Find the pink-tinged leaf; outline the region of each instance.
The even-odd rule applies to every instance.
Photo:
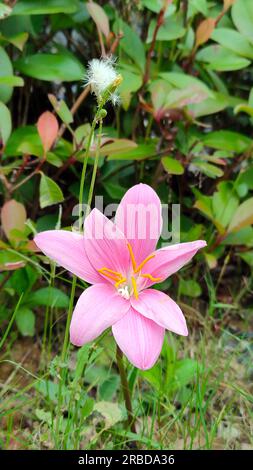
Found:
[[[198,27],[196,31],[195,49],[196,48],[197,48],[201,45],[207,42],[211,36],[216,24],[216,19],[212,18],[207,18],[201,22]]]
[[[29,240],[25,246],[25,248],[27,251],[31,251],[35,253],[40,252],[40,250],[33,240]]]
[[[0,272],[5,271],[13,271],[21,268],[25,266],[25,262],[12,262],[14,263],[9,263],[3,264],[5,265],[0,264]]]
[[[40,136],[45,154],[51,148],[55,141],[56,140],[59,128],[58,122],[55,116],[51,112],[47,111],[46,110],[39,118],[37,125],[38,132]]]
[[[86,7],[90,15],[94,21],[98,29],[104,34],[106,38],[109,36],[110,32],[109,20],[106,14],[101,6],[93,2],[88,2],[87,4],[86,2]]]
[[[26,214],[26,210],[23,204],[20,203],[13,199],[14,200],[7,201],[3,206],[1,212],[1,221],[3,230],[5,234],[8,239],[18,239],[18,237],[11,233],[13,230],[17,230],[21,232],[24,231],[26,219],[27,218]]]
[[[224,5],[223,10],[226,11],[235,3],[235,0],[223,0]]]

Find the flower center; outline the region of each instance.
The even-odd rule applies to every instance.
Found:
[[[138,265],[135,259],[132,247],[130,243],[127,244],[132,265],[132,269],[128,276],[129,277],[124,277],[120,272],[112,270],[108,268],[104,267],[97,271],[109,279],[115,281],[114,285],[120,295],[128,301],[132,294],[137,300],[139,295],[138,288],[138,284],[139,278],[144,278],[149,279],[154,282],[158,282],[162,279],[160,277],[154,278],[151,274],[147,273],[142,273],[143,268],[149,260],[155,257],[155,254],[150,255],[147,257]]]

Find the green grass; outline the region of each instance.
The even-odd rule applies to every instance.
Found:
[[[189,337],[183,339],[167,333],[160,361],[151,371],[142,372],[134,368],[125,360],[132,397],[133,411],[136,421],[136,434],[132,433],[127,423],[127,416],[115,361],[115,343],[108,331],[94,343],[78,350],[68,344],[65,328],[66,320],[57,309],[51,308],[39,313],[41,333],[35,340],[19,337],[12,325],[13,317],[6,329],[5,342],[1,351],[0,374],[1,379],[0,400],[0,411],[1,421],[0,444],[2,448],[43,449],[93,449],[124,449],[134,442],[141,449],[239,449],[252,447],[251,427],[253,398],[250,382],[252,371],[252,347],[247,331],[246,314],[243,320],[244,331],[235,332],[223,321],[228,311],[233,324],[242,319],[237,305],[232,308],[218,303],[211,291],[212,304],[206,305],[205,315],[198,309],[197,300],[191,307],[181,300],[188,322],[190,332]],[[48,325],[43,326],[43,314]]]

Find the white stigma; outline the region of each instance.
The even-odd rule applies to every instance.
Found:
[[[110,57],[100,59],[92,59],[89,63],[87,73],[85,80],[86,84],[91,86],[91,90],[96,96],[99,99],[103,93],[108,87],[114,83],[118,75],[115,69],[115,60]],[[115,104],[118,100],[118,96],[115,92],[111,96],[111,101]]]
[[[128,286],[123,286],[125,287],[122,287],[118,289],[118,293],[125,299],[128,300],[130,299],[130,295],[129,291]]]

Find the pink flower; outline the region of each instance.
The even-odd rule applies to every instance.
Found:
[[[84,235],[62,230],[45,231],[36,235],[35,242],[43,253],[71,272],[92,285],[82,293],[75,307],[70,328],[70,340],[75,345],[80,346],[95,339],[107,328],[111,326],[115,340],[130,362],[140,369],[149,369],[154,365],[160,353],[164,339],[165,329],[184,336],[188,334],[185,318],[179,306],[165,293],[150,288],[154,283],[161,282],[177,271],[190,260],[200,248],[206,246],[206,242],[201,240],[168,246],[154,251],[162,229],[161,202],[152,188],[145,184],[138,184],[127,191],[118,208],[114,223],[108,219],[97,209],[92,210],[84,224]]]

